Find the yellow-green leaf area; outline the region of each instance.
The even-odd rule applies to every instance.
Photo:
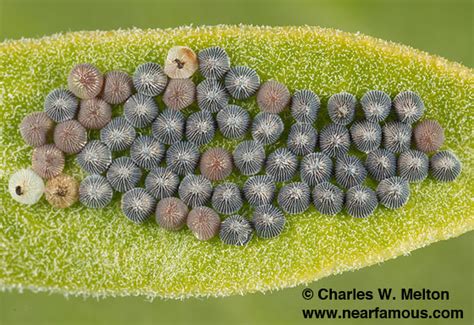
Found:
[[[283,288],[313,281],[329,275],[382,262],[435,242],[457,236],[474,228],[473,194],[473,103],[474,75],[472,69],[411,48],[361,35],[313,27],[214,26],[155,30],[124,30],[105,32],[75,32],[37,39],[6,41],[0,45],[1,180],[0,235],[0,285],[1,289],[18,288],[100,296],[113,295],[142,295],[178,298],[193,296],[222,296]],[[439,183],[430,178],[419,184],[412,184],[410,202],[401,209],[393,211],[379,206],[373,216],[359,221],[344,213],[334,216],[322,216],[312,206],[304,215],[287,215],[287,226],[280,237],[268,240],[254,238],[244,247],[225,246],[218,238],[207,242],[197,241],[188,229],[171,233],[162,229],[152,220],[140,226],[129,222],[120,212],[120,197],[116,195],[111,205],[103,210],[88,209],[78,204],[64,210],[53,209],[44,198],[35,206],[23,206],[13,201],[7,191],[8,178],[16,170],[29,166],[32,149],[24,144],[17,128],[21,120],[29,112],[41,110],[45,96],[55,87],[66,86],[67,73],[76,63],[91,62],[104,71],[119,69],[132,73],[139,64],[148,61],[163,62],[168,49],[175,45],[187,45],[197,51],[206,47],[218,45],[226,49],[234,65],[247,65],[256,69],[263,80],[275,79],[286,84],[293,91],[308,87],[320,96],[323,103],[317,124],[318,129],[328,121],[325,105],[330,94],[347,90],[359,98],[369,89],[381,89],[393,96],[400,91],[410,89],[421,94],[426,106],[425,118],[436,118],[445,128],[447,140],[442,148],[454,151],[463,163],[462,175],[453,183]],[[81,179],[85,176],[76,165],[73,157],[68,157],[65,171]],[[207,147],[219,145],[231,149],[239,142],[226,140],[219,136]],[[254,114],[258,111],[254,98],[242,104]],[[233,173],[231,179],[241,184],[244,178]],[[283,116],[288,127],[290,120],[287,111]],[[241,212],[247,215],[252,211],[246,206]]]

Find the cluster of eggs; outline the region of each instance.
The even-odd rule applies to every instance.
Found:
[[[227,244],[244,245],[251,239],[253,232],[264,239],[279,236],[285,225],[285,214],[304,213],[312,203],[321,214],[335,215],[345,207],[348,214],[362,219],[373,213],[379,203],[390,209],[400,208],[409,200],[409,182],[418,182],[426,178],[430,168],[433,179],[452,182],[462,170],[459,159],[450,151],[439,151],[429,158],[427,154],[436,152],[444,142],[444,130],[435,120],[424,120],[412,127],[423,115],[424,103],[414,91],[402,91],[392,99],[384,91],[370,90],[359,100],[365,118],[354,122],[357,103],[356,96],[346,92],[331,95],[326,107],[331,122],[319,131],[314,127],[321,104],[319,97],[310,90],[298,90],[292,95],[285,85],[272,79],[262,83],[256,71],[246,66],[232,66],[225,50],[219,47],[206,48],[197,54],[189,47],[177,46],[169,50],[164,66],[151,62],[139,65],[131,77],[123,71],[111,71],[103,74],[92,64],[77,64],[68,75],[68,89],[55,89],[46,96],[43,112],[30,113],[21,123],[20,131],[26,143],[34,147],[31,169],[24,169],[11,176],[9,187],[12,197],[23,204],[34,204],[44,194],[53,207],[66,208],[79,201],[88,208],[104,208],[111,202],[114,191],[123,193],[121,207],[125,216],[135,223],[142,223],[155,213],[157,223],[165,229],[175,231],[187,226],[199,240],[208,240],[217,235]],[[289,131],[285,147],[279,147],[267,156],[265,146],[274,144],[282,137],[285,127],[280,114],[288,107],[295,122]],[[77,154],[76,162],[88,175],[80,184],[71,176],[64,174],[65,154]],[[224,138],[241,140],[232,153],[221,147],[209,148],[201,154],[200,146],[208,144],[218,130]],[[230,99],[245,100],[255,95],[260,112],[252,118],[246,108],[230,103]],[[243,175],[248,176],[241,188],[233,182],[223,182],[232,172],[235,167]],[[251,220],[238,214],[245,201],[254,208]],[[375,191],[363,184],[368,175],[379,183]],[[185,116],[182,111],[196,101],[200,110]],[[204,78],[196,87],[191,77],[198,69]],[[366,155],[365,162],[349,152],[351,146]],[[113,105],[123,105],[123,115],[113,117]],[[100,130],[100,139],[88,139],[88,130]],[[160,112],[156,99],[159,95],[166,108]],[[143,187],[139,187],[144,170],[148,171]],[[395,119],[380,125],[392,112]],[[283,182],[277,195],[277,182]],[[219,214],[229,215],[222,222]],[[199,165],[200,174],[194,174]],[[245,139],[249,132],[252,139]]]

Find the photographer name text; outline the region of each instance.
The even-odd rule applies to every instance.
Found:
[[[330,288],[319,288],[314,296],[321,300],[371,300],[375,299],[386,300],[394,300],[398,299],[403,300],[449,300],[449,292],[445,290],[433,290],[425,288],[421,289],[406,288],[402,288],[398,291],[391,288],[379,288],[376,290],[360,290],[356,289],[348,290],[337,290]]]

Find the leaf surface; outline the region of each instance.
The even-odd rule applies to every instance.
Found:
[[[474,78],[473,70],[411,48],[361,35],[313,27],[288,27],[217,26],[213,27],[190,27],[161,30],[126,30],[103,32],[75,32],[37,39],[7,41],[0,44],[0,76],[1,169],[0,246],[0,289],[17,288],[99,296],[118,295],[141,295],[180,298],[192,296],[222,296],[283,288],[313,281],[329,275],[382,262],[435,242],[457,236],[474,228],[472,171]],[[234,65],[247,65],[256,69],[263,80],[275,79],[286,84],[293,91],[308,88],[316,92],[323,102],[317,125],[319,130],[328,121],[325,105],[330,95],[342,91],[351,92],[359,98],[369,89],[384,90],[393,96],[400,91],[410,89],[421,94],[426,106],[425,118],[436,118],[445,128],[447,140],[442,148],[454,151],[463,163],[463,172],[455,182],[443,184],[430,179],[412,185],[409,203],[403,209],[392,211],[379,206],[372,217],[360,221],[342,213],[332,217],[320,215],[312,206],[305,214],[287,216],[287,226],[280,237],[270,240],[253,239],[246,247],[227,247],[217,239],[207,242],[198,242],[187,229],[177,232],[166,232],[152,220],[141,226],[130,223],[120,212],[120,197],[116,195],[111,205],[103,210],[88,209],[78,204],[64,211],[51,208],[44,198],[32,207],[16,204],[7,192],[8,177],[15,171],[29,166],[32,149],[24,144],[17,127],[27,113],[41,110],[45,96],[56,87],[65,87],[69,70],[77,63],[92,62],[103,71],[121,69],[131,74],[138,65],[149,60],[162,64],[169,48],[175,45],[187,45],[197,51],[206,47],[218,45],[226,49]],[[68,157],[65,171],[81,179],[86,176],[78,169],[73,157]],[[225,140],[218,136],[208,147],[217,145],[232,149],[239,142]],[[254,115],[258,110],[254,98],[242,104]],[[235,173],[230,178],[240,184],[246,179]],[[291,122],[287,111],[284,116],[287,127]],[[252,211],[245,206],[243,213],[247,215]],[[267,150],[284,144],[280,142]]]

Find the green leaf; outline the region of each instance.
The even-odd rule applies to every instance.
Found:
[[[118,295],[141,295],[178,298],[193,296],[222,296],[283,288],[313,281],[329,275],[382,262],[435,242],[457,236],[474,228],[474,210],[472,117],[474,80],[473,70],[411,48],[361,35],[311,27],[284,27],[219,26],[158,30],[135,30],[67,33],[39,39],[8,41],[0,44],[1,140],[1,156],[3,168],[1,173],[0,244],[0,289],[19,288],[95,296]],[[408,88],[421,94],[427,108],[425,117],[438,119],[445,128],[447,140],[443,147],[454,151],[463,162],[463,172],[455,182],[443,184],[430,179],[411,186],[412,194],[409,202],[404,208],[394,211],[379,207],[374,215],[364,220],[357,220],[344,214],[331,217],[321,215],[312,208],[305,214],[289,216],[287,226],[280,238],[269,240],[253,239],[246,247],[228,247],[216,239],[209,242],[198,242],[188,230],[167,233],[151,220],[143,226],[132,225],[120,212],[120,197],[115,197],[112,205],[102,210],[87,209],[78,204],[64,211],[51,208],[44,199],[32,207],[19,205],[11,199],[6,190],[9,176],[15,171],[30,165],[31,148],[24,144],[17,128],[21,120],[29,112],[41,110],[44,98],[51,89],[66,85],[67,72],[78,62],[92,62],[104,71],[118,68],[132,73],[138,64],[148,61],[163,62],[168,49],[174,45],[187,45],[197,50],[218,44],[227,50],[234,65],[247,65],[256,69],[263,80],[274,79],[287,84],[291,91],[309,87],[323,99],[323,108],[330,94],[344,90],[360,96],[369,89],[381,89],[393,95]],[[66,171],[81,180],[84,176],[75,163],[73,157],[68,158]],[[221,145],[231,150],[237,143],[217,138],[210,146]],[[254,115],[258,109],[253,98],[246,106]],[[317,125],[319,129],[328,120],[325,111]],[[232,179],[240,183],[245,179],[233,174]],[[290,123],[286,112],[285,122]]]

